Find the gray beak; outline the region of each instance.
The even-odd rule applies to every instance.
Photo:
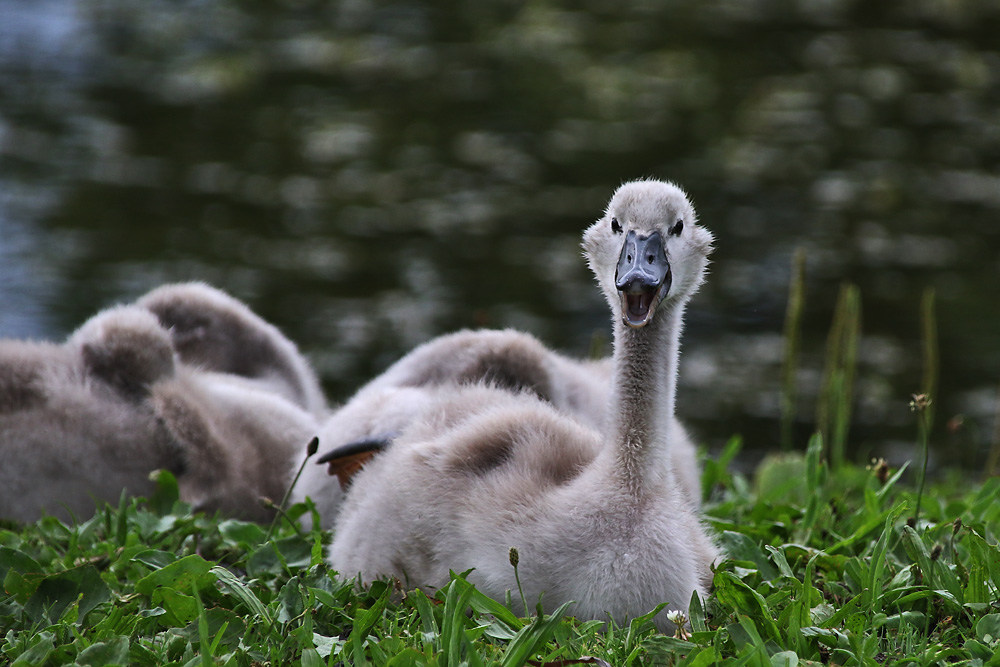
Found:
[[[662,238],[658,231],[646,236],[641,236],[631,229],[627,234],[621,252],[616,271],[616,286],[621,298],[623,322],[630,327],[637,328],[645,326],[652,320],[656,308],[669,291],[672,277]]]

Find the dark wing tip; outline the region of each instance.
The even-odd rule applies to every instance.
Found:
[[[337,447],[319,457],[315,463],[321,464],[325,463],[328,467],[328,475],[337,477],[342,490],[347,491],[355,475],[363,468],[365,464],[390,445],[392,441],[392,436],[373,437],[347,443]]]
[[[359,454],[366,453],[370,453],[374,454],[387,448],[392,442],[394,436],[390,435],[384,435],[352,441],[336,447],[320,456],[316,461],[317,464],[328,463],[342,457],[348,457]]]

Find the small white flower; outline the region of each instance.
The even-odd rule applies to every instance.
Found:
[[[683,611],[677,610],[669,610],[666,614],[667,619],[673,623],[678,626],[683,626],[687,624],[688,620],[686,616]]]
[[[684,612],[677,610],[668,610],[665,617],[676,626],[676,630],[675,637],[687,640],[690,636],[685,626],[686,626],[689,620]]]

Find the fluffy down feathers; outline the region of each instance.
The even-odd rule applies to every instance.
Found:
[[[81,326],[64,344],[8,340],[0,343],[0,517],[31,522],[44,513],[82,518],[91,515],[96,503],[116,502],[123,490],[136,496],[152,492],[151,472],[164,467],[177,475],[181,498],[198,508],[261,521],[271,515],[258,501],[262,495],[279,501],[285,490],[294,453],[302,449],[317,430],[316,415],[325,409],[314,378],[292,344],[238,302],[204,284],[165,286],[142,299],[139,305],[119,306],[103,311]],[[232,359],[246,359],[246,365],[233,365]],[[190,321],[202,322],[198,327],[184,327]]]

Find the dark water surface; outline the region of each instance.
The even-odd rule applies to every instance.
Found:
[[[981,466],[994,432],[1000,356],[1000,3],[971,0],[894,3],[689,0],[668,2],[575,3],[178,0],[0,0],[0,336],[62,337],[100,307],[135,296],[164,281],[203,279],[237,295],[299,343],[320,370],[332,399],[339,400],[412,347],[438,333],[480,325],[521,327],[566,353],[583,355],[608,332],[608,313],[580,256],[577,239],[621,181],[642,176],[669,178],[685,186],[719,243],[710,282],[692,304],[684,341],[679,410],[709,446],[741,431],[753,448],[775,447],[778,440],[781,338],[792,252],[802,246],[808,256],[798,431],[802,443],[811,427],[833,305],[842,281],[861,286],[863,327],[851,444],[856,456],[908,457],[916,427],[907,406],[921,379],[919,303],[925,288],[936,289],[941,358],[937,458]],[[952,433],[944,422],[964,415],[964,426]]]

